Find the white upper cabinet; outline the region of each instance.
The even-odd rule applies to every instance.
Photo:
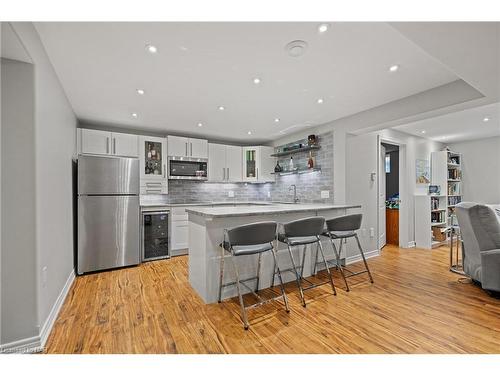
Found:
[[[242,173],[243,169],[242,157],[243,157],[242,151],[242,147],[236,146],[232,146],[228,145],[226,148],[226,165],[227,171],[226,180],[232,182],[239,182],[243,181],[243,177]]]
[[[89,129],[78,129],[78,147],[79,153],[87,154],[110,155],[134,157],[138,157],[138,136],[136,135],[121,133],[115,133],[104,131]]]
[[[209,181],[216,182],[242,182],[242,148],[238,146],[234,146],[209,143],[209,176],[208,174]]]
[[[272,147],[262,146],[255,146],[251,147],[243,147],[243,160],[242,164],[243,174],[243,181],[254,182],[273,182],[275,179],[272,173],[274,170],[274,159],[271,155],[274,151]]]
[[[195,158],[208,158],[208,141],[205,139],[199,139],[189,138],[189,154],[188,156]]]
[[[168,136],[168,156],[179,157],[208,158],[208,141],[204,139],[197,139],[184,137],[172,136]]]
[[[217,144],[209,143],[209,149],[208,176],[208,180],[212,182],[220,182],[226,179],[226,146],[221,144]]]
[[[101,154],[105,155],[110,153],[111,133],[97,130],[85,129],[78,129],[79,139],[80,152],[86,154]]]
[[[113,155],[121,156],[138,157],[138,136],[136,135],[121,133],[112,133],[112,151]]]
[[[188,153],[189,139],[185,137],[172,136],[168,136],[167,138],[168,156],[188,156]]]

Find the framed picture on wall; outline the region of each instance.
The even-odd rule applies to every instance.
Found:
[[[421,159],[417,159],[416,162],[416,183],[419,184],[429,184],[430,182],[430,162],[429,160]]]

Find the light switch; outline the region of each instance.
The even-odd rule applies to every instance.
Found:
[[[327,190],[323,191],[321,191],[321,198],[326,199],[330,197],[329,191]]]

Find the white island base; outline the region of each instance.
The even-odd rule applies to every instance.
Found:
[[[218,300],[221,250],[220,244],[223,240],[223,230],[237,226],[262,221],[274,221],[281,223],[313,216],[322,216],[328,219],[351,213],[359,213],[360,205],[354,205],[296,204],[292,205],[282,204],[274,204],[263,206],[231,207],[199,207],[187,210],[189,217],[189,280],[191,285],[207,304]],[[256,277],[257,261],[257,255],[233,257],[238,265],[241,279]],[[271,252],[267,252],[262,255],[259,289],[270,288],[273,271],[273,260]],[[278,242],[278,249],[277,256],[279,265],[282,270],[291,267],[290,257],[284,244]],[[316,253],[316,244],[307,250],[303,274],[306,278],[312,274],[313,264]],[[224,266],[224,283],[234,282],[236,278],[229,254],[226,252]],[[322,241],[327,260],[335,259],[329,240],[325,237]],[[236,285],[223,288],[222,299],[237,296]],[[304,246],[293,249],[294,262],[299,265],[299,250],[301,255]],[[284,282],[295,281],[295,277],[290,271],[282,274]],[[256,286],[253,280],[246,283],[251,287]],[[275,285],[279,282],[276,276]],[[318,265],[318,269],[325,268]],[[248,291],[243,287],[244,293]]]

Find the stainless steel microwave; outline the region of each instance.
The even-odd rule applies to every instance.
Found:
[[[208,159],[203,158],[181,157],[168,157],[168,179],[206,180],[208,179]]]

